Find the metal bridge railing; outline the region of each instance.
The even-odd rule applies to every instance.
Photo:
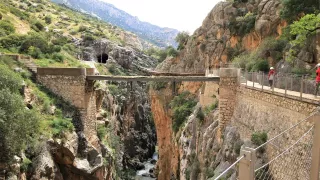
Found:
[[[236,162],[218,176],[215,180],[225,177],[228,172],[236,166],[240,167],[237,171],[239,180],[307,180],[319,180],[320,162],[320,113],[317,111],[306,118],[298,122],[289,128],[283,131],[279,134],[270,139],[265,143],[259,146],[254,149],[245,147],[241,149],[240,156]],[[260,157],[260,165],[257,165],[257,157]]]
[[[263,72],[242,72],[242,75],[241,75],[244,80],[242,83],[249,87],[253,87],[259,89],[267,91],[278,92],[284,94],[285,96],[289,95],[296,96],[302,98],[314,98],[316,86],[315,85],[315,79],[308,75],[283,74],[276,74],[272,85],[270,86],[268,78],[268,74]],[[320,91],[318,94],[320,95]]]

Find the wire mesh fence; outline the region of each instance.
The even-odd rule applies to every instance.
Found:
[[[255,170],[255,179],[258,180],[299,180],[303,179],[306,180],[310,178],[310,174],[311,160],[313,132],[314,129],[313,126],[308,130],[299,138],[295,142],[285,149],[280,149],[271,143],[270,142],[266,149],[268,156],[272,156],[269,161]]]
[[[316,84],[314,79],[310,76],[305,75],[285,74],[276,74],[273,79],[274,80],[270,81],[267,73],[261,72],[244,72],[243,71],[242,76],[245,80],[245,82],[240,82],[243,84],[263,90],[269,90],[273,92],[277,92],[282,93],[286,95],[298,96],[302,98],[310,98],[314,97],[316,88]]]

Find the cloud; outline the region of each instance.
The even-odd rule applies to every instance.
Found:
[[[148,22],[163,27],[168,27],[177,29],[181,31],[188,31],[191,33],[203,24],[201,23],[212,9],[220,0],[102,0],[114,5],[118,8],[123,10],[134,16],[137,16],[140,20]]]

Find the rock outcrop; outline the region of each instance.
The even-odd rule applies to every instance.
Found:
[[[139,51],[127,46],[126,47],[122,47],[117,44],[106,39],[102,39],[97,41],[91,42],[84,42],[86,48],[84,49],[83,54],[83,59],[86,61],[93,61],[103,63],[113,63],[117,63],[123,68],[127,70],[138,70],[137,68],[141,67],[148,68],[153,68],[158,64],[157,60],[146,55]]]

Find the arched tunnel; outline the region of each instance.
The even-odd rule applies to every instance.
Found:
[[[103,53],[99,55],[97,55],[97,59],[98,63],[101,63],[106,64],[109,57],[108,54],[104,53]]]

